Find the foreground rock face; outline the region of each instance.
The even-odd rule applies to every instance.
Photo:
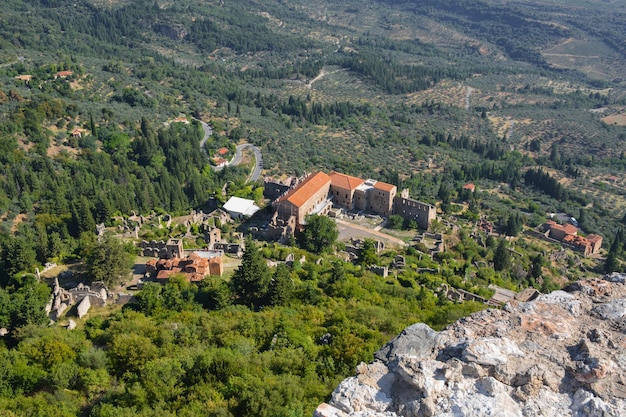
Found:
[[[413,324],[375,354],[375,361],[369,365],[362,363],[357,368],[357,375],[343,381],[335,391],[329,404],[321,404],[315,412],[316,417],[370,416],[451,417],[591,416],[626,416],[626,275],[612,274],[599,279],[582,281],[527,303],[511,302],[501,310],[485,310],[460,320],[443,331],[437,333],[424,324]]]

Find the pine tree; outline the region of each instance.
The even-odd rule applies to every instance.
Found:
[[[508,249],[508,245],[505,239],[501,239],[499,242],[497,247],[494,253],[494,260],[493,258],[494,266],[495,271],[502,271],[506,269],[510,266],[511,259],[511,255]]]
[[[261,307],[265,302],[271,275],[265,260],[260,253],[257,246],[249,236],[245,243],[246,247],[242,259],[242,263],[234,273],[231,280],[231,288],[235,296],[237,303],[245,305],[253,309]]]
[[[294,285],[291,276],[289,268],[286,264],[279,264],[269,284],[268,297],[268,303],[273,306],[280,306],[287,305],[293,296]]]
[[[618,255],[621,250],[623,237],[623,232],[621,228],[616,233],[615,237],[612,243],[604,265],[604,273],[619,272],[620,270],[620,264],[617,258]]]

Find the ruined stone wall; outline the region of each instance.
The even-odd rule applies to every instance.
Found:
[[[400,196],[394,199],[394,213],[399,215],[406,219],[415,220],[420,228],[427,230],[432,222],[436,217],[436,210],[435,206],[418,201],[413,199]]]

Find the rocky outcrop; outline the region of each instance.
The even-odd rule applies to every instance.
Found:
[[[316,417],[374,416],[441,417],[470,417],[493,416],[503,417],[626,416],[626,275],[612,274],[602,278],[577,282],[564,290],[541,296],[530,302],[511,302],[502,309],[485,310],[460,320],[441,332],[436,332],[423,324],[412,325],[375,354],[374,363],[358,365],[355,376],[344,380],[334,392],[329,403],[320,405],[315,413]]]

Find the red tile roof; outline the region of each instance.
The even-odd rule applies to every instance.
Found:
[[[379,181],[378,181],[374,184],[374,188],[377,189],[388,192],[390,192],[395,189],[396,189],[396,186],[394,185]]]
[[[331,182],[331,178],[326,174],[321,171],[311,175],[293,189],[279,199],[278,202],[288,201],[296,207],[301,207],[316,193],[322,188]]]
[[[472,183],[468,183],[463,186],[463,189],[467,189],[471,191],[472,192],[474,192],[475,189],[475,185]]]
[[[229,151],[229,149],[225,147],[220,148],[217,152],[220,155],[224,155],[228,153]]]
[[[550,219],[547,223],[548,225],[551,229],[560,230],[569,235],[573,235],[577,234],[578,230],[576,227],[570,224],[561,225],[551,220]]]
[[[359,178],[344,174],[333,171],[329,175],[331,179],[331,185],[337,187],[344,189],[351,190],[351,191],[355,189],[360,185],[364,183],[364,180]]]

